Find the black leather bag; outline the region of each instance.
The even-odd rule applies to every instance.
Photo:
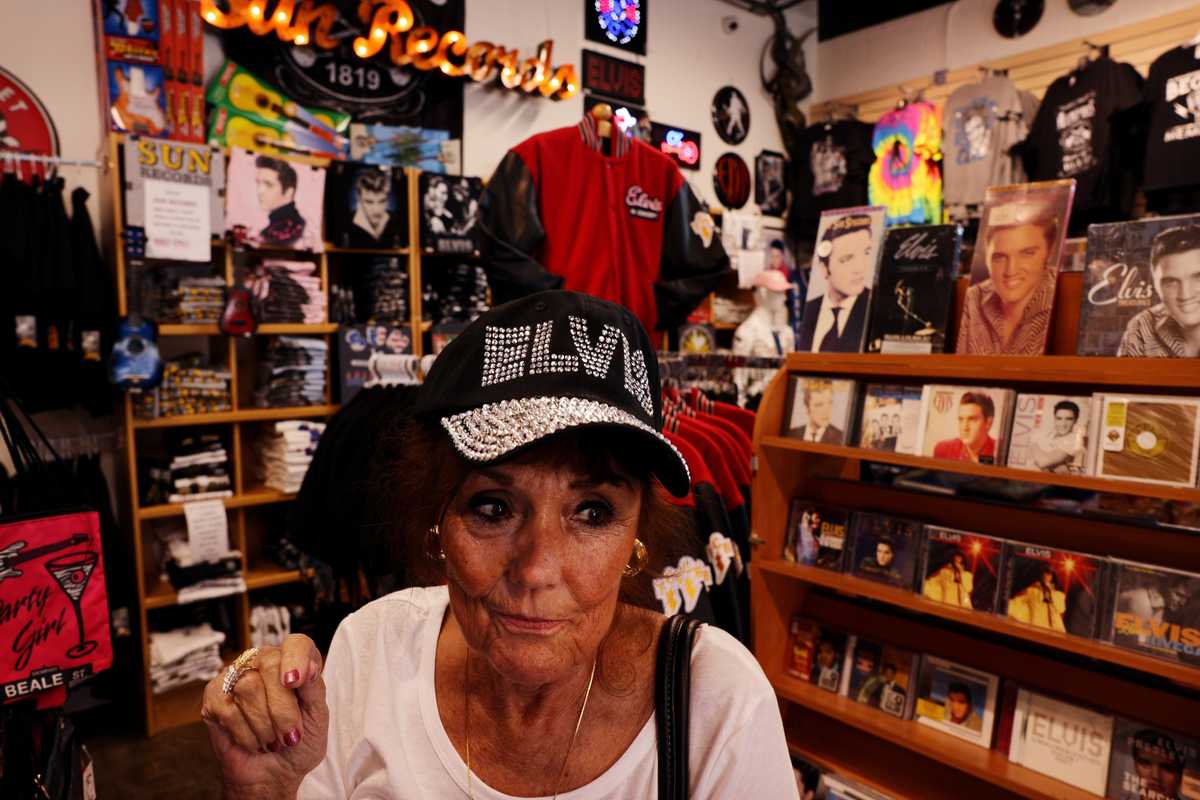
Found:
[[[670,618],[662,630],[658,645],[655,691],[659,800],[687,800],[689,790],[688,737],[688,716],[690,692],[690,660],[695,639],[701,623],[697,620],[678,615]]]

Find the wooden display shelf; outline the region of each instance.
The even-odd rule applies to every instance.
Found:
[[[287,570],[271,564],[263,564],[252,567],[243,574],[248,591],[295,583],[301,580],[300,570]],[[178,605],[178,596],[171,584],[165,581],[161,581],[146,592],[145,605],[148,609],[164,608]],[[242,593],[232,593],[214,599],[235,598]]]
[[[973,356],[953,354],[907,355],[811,353],[792,353],[787,356],[786,369],[791,372],[847,375],[875,379],[890,379],[901,383],[963,381],[984,385],[1041,384],[1103,386],[1141,388],[1158,393],[1175,389],[1183,389],[1194,395],[1200,385],[1200,361],[1193,359],[1147,359],[1062,356]]]
[[[1119,648],[1106,643],[1017,623],[999,615],[959,608],[931,601],[913,592],[849,575],[774,559],[759,559],[753,562],[752,568],[828,588],[849,596],[866,598],[911,611],[952,621],[964,625],[1028,641],[1165,678],[1189,689],[1200,690],[1200,669]]]
[[[300,570],[288,570],[270,563],[252,566],[247,572],[245,578],[248,590],[250,591],[301,582],[302,578]]]
[[[903,454],[888,451],[811,442],[780,436],[762,436],[761,445],[768,449],[789,450],[836,458],[867,461],[985,477],[1075,488],[1080,489],[1200,503],[1200,489],[1168,486],[1090,476],[1062,475],[1037,471]]]
[[[258,326],[254,335],[320,335],[336,333],[339,326],[334,323],[306,324],[279,323],[271,323]],[[221,332],[216,324],[164,324],[159,326],[159,334],[163,336],[217,336],[226,335]]]
[[[320,405],[279,408],[252,408],[220,413],[172,416],[149,420],[134,420],[133,425],[134,429],[155,429],[244,422],[271,421],[295,418],[309,418],[333,415],[340,407],[336,404]]]
[[[289,501],[295,498],[295,493],[286,493],[266,487],[257,487],[221,500],[227,509],[259,506]],[[140,520],[155,519],[184,515],[184,503],[143,506],[136,511]]]
[[[157,695],[151,695],[153,723],[152,733],[170,728],[200,721],[200,713],[206,681],[195,681]],[[238,653],[222,650],[222,663],[229,663]]]
[[[363,254],[386,255],[407,255],[411,252],[409,247],[397,248],[351,248],[341,247],[325,242],[324,247],[326,253],[335,254]],[[254,247],[256,248],[246,248],[245,252],[267,251],[272,253],[285,252],[295,252],[302,255],[320,255],[314,251],[302,250],[293,251],[286,248]],[[223,248],[229,243],[223,238],[213,238],[210,244],[215,248]]]
[[[908,795],[926,800],[933,797],[964,797],[961,791],[950,791],[946,783],[959,783],[948,776],[932,777],[927,775],[919,782],[890,768],[877,775],[881,761],[866,754],[861,737],[836,735],[838,728],[844,726],[869,734],[897,748],[948,767],[998,790],[985,793],[993,797],[1016,796],[1038,800],[1094,800],[1094,795],[1009,761],[1003,753],[975,745],[911,720],[899,720],[869,706],[855,702],[786,675],[776,675],[771,682],[779,696],[814,713],[806,719],[793,719],[787,727],[789,746],[837,766],[847,765],[852,778],[857,773],[873,784],[891,785],[893,781],[914,785],[917,793]],[[931,787],[941,787],[945,793],[931,794]],[[905,766],[908,772],[917,772],[910,760]],[[878,746],[872,742],[865,749],[874,751]],[[971,793],[977,800],[982,795]]]
[[[408,255],[410,251],[408,247],[398,248],[357,248],[341,247],[335,246],[327,242],[325,245],[326,252],[332,254],[352,254],[375,255]]]

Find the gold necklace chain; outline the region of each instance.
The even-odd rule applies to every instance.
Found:
[[[555,783],[554,800],[558,798],[559,791],[573,747],[580,729],[592,688],[596,669],[596,660],[594,660],[578,718],[561,768]],[[469,681],[469,651],[465,663],[465,709],[467,785],[469,799],[474,800],[472,782],[470,736]]]

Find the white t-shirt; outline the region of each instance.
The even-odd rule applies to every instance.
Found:
[[[331,726],[326,757],[305,779],[298,794],[299,800],[411,800],[467,798],[466,765],[452,745],[439,717],[434,685],[436,645],[449,600],[446,587],[404,590],[378,599],[343,620],[333,639],[325,672]],[[689,725],[690,796],[696,800],[751,797],[787,800],[798,796],[776,697],[756,660],[737,640],[718,628],[704,626],[693,650]],[[657,797],[657,760],[655,720],[653,714],[627,750],[608,770],[587,785],[559,795],[560,800],[625,800]],[[512,800],[474,778],[471,785],[476,800]]]

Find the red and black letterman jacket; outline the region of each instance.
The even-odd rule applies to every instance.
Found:
[[[533,136],[507,152],[488,184],[483,205],[487,274],[497,304],[538,291],[561,288],[583,292],[627,306],[649,331],[680,326],[728,268],[728,261],[711,218],[669,157],[619,134],[613,136],[613,155],[603,155],[593,119],[588,115],[579,124]]]

